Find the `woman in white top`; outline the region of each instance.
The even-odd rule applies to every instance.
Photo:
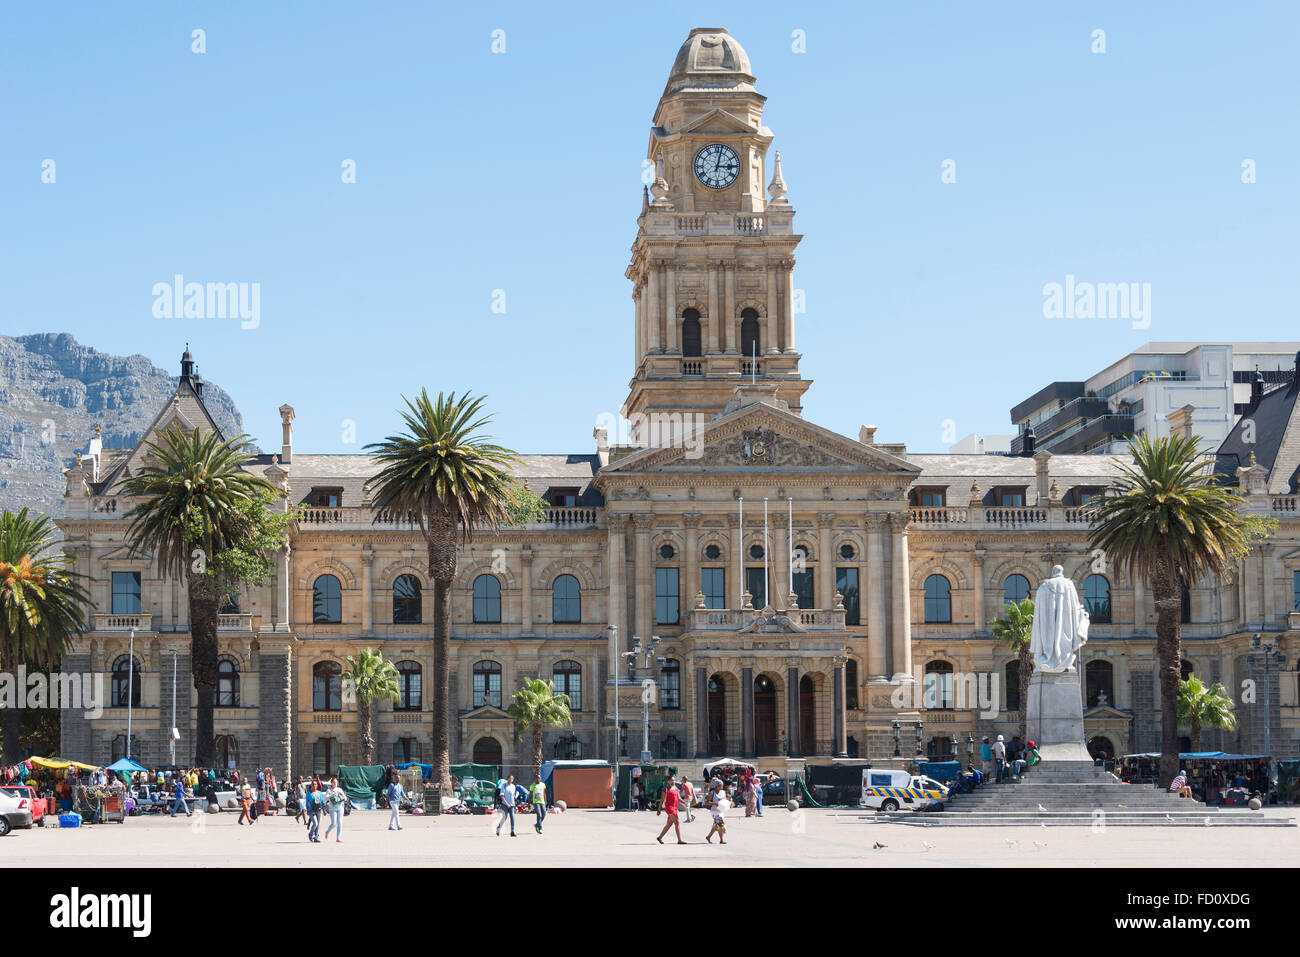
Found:
[[[732,805],[722,788],[721,783],[714,788],[710,797],[709,806],[713,822],[712,826],[706,837],[706,842],[712,843],[712,837],[714,833],[718,833],[720,844],[725,844],[726,825],[725,820],[725,812]]]
[[[325,831],[325,838],[328,838],[332,829],[336,836],[336,842],[341,843],[341,836],[344,810],[347,799],[337,780],[333,778],[326,796],[326,805],[330,818],[330,822]]]

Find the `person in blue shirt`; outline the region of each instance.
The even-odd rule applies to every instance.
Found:
[[[307,795],[308,811],[308,837],[311,842],[320,843],[319,831],[324,807],[324,797],[313,780],[310,790]]]
[[[519,789],[515,786],[513,775],[509,775],[499,787],[498,809],[503,814],[496,826],[495,832],[499,837],[502,827],[508,818],[510,824],[510,836],[515,837],[515,806],[519,799]]]
[[[171,816],[175,816],[178,809],[184,812],[188,818],[192,813],[189,809],[186,803],[184,785],[179,778],[176,781],[174,789],[174,800],[171,812]]]
[[[394,773],[387,790],[387,797],[391,811],[389,830],[403,830],[399,817],[401,799],[405,796],[405,791]]]

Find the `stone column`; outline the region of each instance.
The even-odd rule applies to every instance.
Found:
[[[289,632],[291,628],[292,614],[292,591],[291,560],[292,548],[287,542],[282,549],[282,561],[280,571],[280,587],[281,607],[279,611],[279,620],[276,626],[276,631]]]
[[[530,545],[522,545],[520,551],[521,635],[528,636],[535,633],[535,617],[533,603],[533,562],[534,556]]]
[[[771,553],[769,557],[769,604],[776,609],[784,609],[789,605],[788,596],[791,590],[791,577],[790,544],[787,533],[786,503],[778,498],[777,506],[774,510],[769,502],[769,527],[771,538]]]
[[[816,572],[815,606],[822,609],[830,609],[834,607],[835,582],[834,570],[835,564],[832,552],[833,542],[833,527],[834,513],[822,512],[817,515],[819,542],[819,559]]]
[[[671,264],[666,264],[664,270],[666,342],[670,351],[681,354],[682,350],[681,323],[676,304],[676,266]]]
[[[723,312],[719,300],[720,270],[726,269],[724,264],[710,261],[706,263],[706,305],[708,316],[708,327],[714,337],[712,341],[716,342],[717,331]],[[704,335],[705,344],[702,350],[706,354],[712,350],[708,335]]]
[[[361,550],[362,570],[362,633],[368,635],[373,632],[373,605],[372,582],[372,569],[374,557],[374,549],[368,545]]]
[[[740,533],[738,514],[730,514],[728,518],[728,526],[731,534],[732,548],[725,555],[726,561],[724,565],[724,579],[726,587],[726,608],[738,610],[741,606],[741,597],[743,590],[742,564],[737,561],[737,556],[743,549],[743,538]]]
[[[287,779],[292,772],[293,704],[291,639],[278,639],[260,638],[257,667],[259,678],[258,708],[261,743],[259,763],[275,771],[278,779]]]
[[[801,739],[801,724],[800,693],[799,682],[800,678],[798,666],[790,665],[787,670],[787,739],[789,746],[789,756],[794,757],[801,757],[804,753],[804,743]]]
[[[986,552],[983,548],[976,547],[973,554],[973,577],[975,614],[974,623],[974,630],[977,635],[986,635],[988,630],[986,621],[984,581],[984,567]],[[1031,585],[1031,589],[1037,586]]]
[[[634,345],[634,358],[633,371],[639,369],[640,362],[646,351],[647,336],[645,326],[645,285],[643,281],[635,287],[633,295],[634,299],[635,328]]]
[[[608,515],[609,593],[608,623],[615,628],[607,632],[607,654],[611,675],[620,665],[620,644],[626,641],[627,622],[626,607],[626,564],[625,551],[626,519],[622,514]]]
[[[893,601],[894,621],[892,653],[893,682],[910,681],[911,661],[911,637],[910,580],[907,529],[909,517],[906,512],[894,512],[889,515],[893,545]]]
[[[866,516],[867,536],[867,575],[862,600],[865,605],[868,634],[868,649],[867,662],[868,680],[882,682],[888,680],[888,652],[885,609],[886,597],[885,566],[886,562],[885,531],[886,518],[883,514],[871,513]]]
[[[833,703],[832,752],[834,757],[847,757],[845,666],[837,663],[832,673],[833,693]]]
[[[699,665],[696,669],[696,720],[695,725],[696,731],[695,754],[696,758],[708,757],[709,745],[708,684],[708,669]]]
[[[652,515],[648,513],[638,513],[633,516],[635,534],[634,567],[635,605],[634,635],[639,636],[648,647],[653,632],[654,616],[654,575],[650,540]],[[631,647],[631,637],[624,641],[624,647]]]
[[[723,263],[724,290],[722,310],[718,318],[719,334],[719,348],[724,348],[728,354],[737,354],[735,292],[735,265],[731,263]]]
[[[1127,573],[1132,582],[1132,587],[1134,611],[1133,616],[1135,631],[1146,627],[1145,583],[1141,576]]]
[[[781,278],[784,285],[782,299],[783,322],[781,347],[784,352],[795,352],[793,288],[793,272],[794,260],[790,258],[781,261]]]
[[[683,623],[688,621],[691,609],[695,608],[697,595],[701,590],[698,549],[698,527],[700,519],[700,513],[688,513],[684,516],[685,530],[685,550],[684,573],[685,581],[680,583],[679,591],[680,609],[680,617]]]
[[[661,263],[652,260],[649,264],[647,292],[647,311],[645,316],[647,331],[647,353],[656,353],[660,352],[659,328],[662,314],[660,289],[661,287],[660,274],[663,268]]]
[[[1270,574],[1270,561],[1274,547],[1266,544],[1259,547],[1261,583],[1261,608],[1263,629],[1266,630],[1273,626],[1274,618],[1273,584]]]
[[[778,318],[779,314],[778,299],[778,287],[777,283],[778,269],[777,264],[768,264],[766,268],[767,313],[765,320],[762,338],[763,353],[773,353],[778,351]]]
[[[754,710],[754,679],[752,667],[744,667],[741,674],[742,736],[742,745],[745,757],[756,756],[756,748]]]

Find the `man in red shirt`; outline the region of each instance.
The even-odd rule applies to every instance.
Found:
[[[660,808],[656,815],[661,811],[668,817],[664,827],[656,839],[659,843],[663,844],[663,838],[670,828],[675,829],[678,844],[688,843],[682,840],[678,815],[680,795],[675,783],[674,777],[670,775],[667,779]]]

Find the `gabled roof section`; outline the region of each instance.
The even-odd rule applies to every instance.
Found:
[[[736,133],[746,132],[757,135],[763,131],[754,125],[724,109],[716,108],[701,115],[673,132],[679,135],[698,131]]]
[[[1252,453],[1257,464],[1269,470],[1268,491],[1274,494],[1294,493],[1297,489],[1297,472],[1300,468],[1300,414],[1296,401],[1300,394],[1300,380],[1295,380],[1262,395],[1254,406],[1247,409],[1217,450],[1215,470],[1226,483],[1237,484],[1236,468],[1249,466]]]
[[[96,494],[108,493],[124,476],[124,469],[133,475],[138,473],[147,454],[147,443],[153,441],[174,424],[186,430],[215,431],[224,439],[224,435],[188,377],[182,376],[171,399],[159,412],[134,448],[115,462],[113,468],[95,487]]]

